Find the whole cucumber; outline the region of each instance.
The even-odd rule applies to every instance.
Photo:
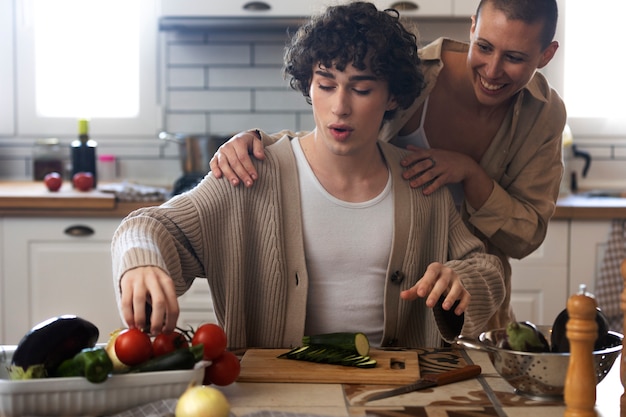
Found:
[[[143,363],[129,369],[129,373],[144,372],[151,372],[175,370],[185,370],[192,369],[197,362],[202,359],[203,347],[203,343],[186,348],[181,348],[169,353],[150,359]]]
[[[64,315],[51,318],[34,326],[20,341],[13,355],[10,375],[13,380],[23,378],[24,374],[19,372],[20,368],[25,374],[30,367],[42,367],[44,372],[42,376],[52,375],[58,366],[65,360],[73,357],[83,349],[95,346],[99,336],[99,329],[92,323],[74,315]]]

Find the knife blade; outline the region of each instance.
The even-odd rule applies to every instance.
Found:
[[[415,383],[407,385],[379,393],[374,394],[367,399],[366,402],[374,401],[399,395],[427,388],[444,385],[469,379],[480,375],[481,371],[481,367],[477,365],[468,365],[464,367],[440,373],[426,374]]]

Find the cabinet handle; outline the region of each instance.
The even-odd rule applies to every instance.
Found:
[[[66,228],[64,232],[66,235],[74,237],[85,237],[93,235],[96,232],[91,227],[83,225],[74,225]]]
[[[398,1],[391,4],[389,8],[395,9],[399,11],[414,11],[419,9],[419,5],[416,3],[409,1]]]
[[[262,1],[251,1],[243,5],[243,9],[247,11],[266,11],[271,9],[271,5],[267,3]]]

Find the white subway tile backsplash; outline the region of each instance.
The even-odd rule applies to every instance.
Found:
[[[299,92],[290,89],[281,91],[277,90],[272,91],[260,90],[255,92],[253,104],[255,109],[262,109],[265,111],[305,111],[303,112],[311,111],[311,105],[307,103],[305,97]]]
[[[144,158],[140,159],[128,158],[121,160],[118,164],[119,180],[126,180],[148,185],[161,186],[171,186],[183,173],[179,157],[166,158],[152,159]]]
[[[206,111],[231,111],[235,110],[248,111],[251,109],[251,91],[244,91],[203,90],[201,91],[171,91],[169,99],[169,110]]]
[[[177,88],[204,88],[206,85],[205,78],[205,71],[204,67],[192,67],[190,68],[171,68],[168,73],[168,83],[170,87]]]
[[[253,65],[274,65],[281,69],[282,65],[285,43],[279,43],[265,44],[262,43],[253,45]],[[280,70],[276,71],[280,73]]]
[[[220,88],[224,87],[231,88],[268,88],[275,87],[284,88],[288,85],[283,79],[280,72],[280,68],[251,67],[247,68],[228,68],[219,67],[215,68],[209,68],[208,73],[208,82],[210,88]]]
[[[251,58],[250,46],[245,44],[218,44],[214,45],[180,44],[174,44],[169,46],[169,50],[168,65],[250,65],[250,56]]]
[[[617,158],[619,158],[623,160],[626,159],[626,145],[622,146],[615,146],[613,156]]]
[[[207,118],[205,113],[197,114],[183,114],[169,113],[166,118],[166,123],[169,132],[178,133],[203,133],[207,132]]]
[[[235,133],[253,128],[258,128],[268,132],[275,132],[285,129],[289,129],[293,130],[298,129],[298,116],[294,113],[267,113],[257,112],[259,113],[225,114],[211,114],[209,123],[211,131],[220,135],[230,136]]]
[[[580,147],[580,149],[585,151],[589,153],[591,155],[592,159],[597,158],[607,159],[611,157],[612,150],[611,147],[605,147],[597,146],[593,145],[595,146],[590,146]]]

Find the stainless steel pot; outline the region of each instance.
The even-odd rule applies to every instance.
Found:
[[[159,139],[174,142],[179,145],[179,154],[182,172],[186,175],[196,175],[200,174],[204,175],[210,171],[210,160],[221,145],[229,139],[221,136],[200,134],[178,134],[165,132],[159,133]]]

